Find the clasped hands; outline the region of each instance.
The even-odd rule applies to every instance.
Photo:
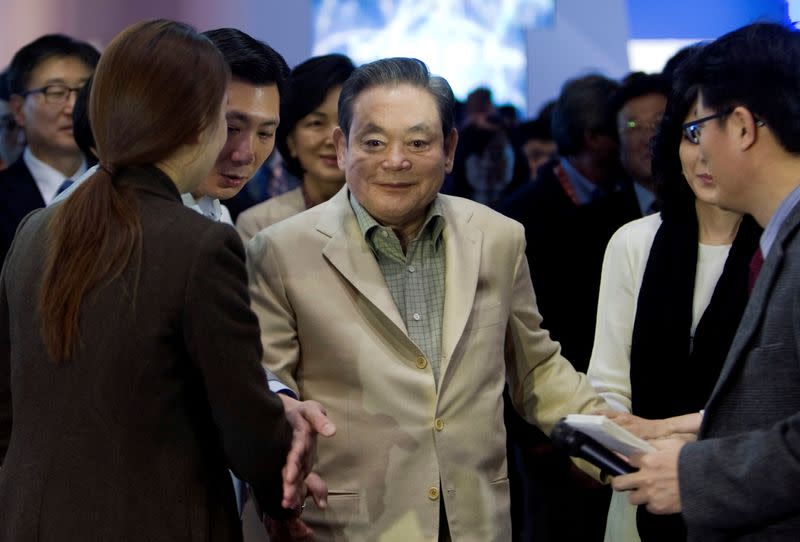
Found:
[[[296,510],[296,516],[287,520],[278,521],[265,516],[264,523],[272,541],[289,540],[308,540],[314,532],[301,520],[300,515],[306,497],[310,495],[318,507],[323,509],[327,507],[327,485],[312,469],[315,455],[317,434],[327,437],[333,436],[337,429],[327,416],[324,407],[315,401],[300,401],[283,394],[278,394],[284,406],[286,416],[293,430],[292,444],[282,471],[283,485],[282,508]]]
[[[634,473],[613,477],[612,486],[616,491],[630,491],[629,500],[633,505],[645,505],[648,511],[655,514],[672,514],[681,512],[681,505],[678,474],[678,464],[680,451],[686,443],[695,440],[702,416],[698,413],[660,420],[649,420],[626,413],[614,411],[603,411],[602,414],[636,435],[648,441],[656,450],[652,452],[632,455],[627,460],[640,470]]]

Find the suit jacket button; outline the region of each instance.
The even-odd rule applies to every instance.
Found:
[[[442,431],[444,428],[444,423],[442,419],[441,418],[437,418],[435,421],[435,429],[438,431]]]
[[[418,357],[416,360],[416,366],[420,369],[424,369],[426,368],[428,363],[426,359],[423,357]]]
[[[430,487],[428,491],[428,498],[433,501],[437,500],[439,497],[439,489],[436,487]]]

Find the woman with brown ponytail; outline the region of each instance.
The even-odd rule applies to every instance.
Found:
[[[0,540],[216,540],[240,540],[242,534],[227,467],[252,484],[263,506],[278,511],[281,500],[281,474],[292,437],[280,402],[264,385],[258,322],[249,308],[243,248],[234,229],[207,219],[182,205],[180,194],[196,187],[209,172],[226,138],[225,107],[228,68],[213,44],[187,25],[162,20],[137,23],[118,35],[104,52],[94,77],[89,113],[102,167],[63,203],[31,213],[20,225],[0,279]]]

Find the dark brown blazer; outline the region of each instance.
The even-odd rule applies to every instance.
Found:
[[[83,302],[80,324],[80,346],[74,360],[59,367],[47,356],[40,333],[41,322],[36,306],[44,260],[45,233],[56,206],[34,212],[25,219],[10,250],[0,282],[0,541],[110,540],[152,541],[241,540],[241,530],[228,468],[253,485],[268,510],[279,506],[282,468],[292,435],[279,399],[265,388],[258,320],[250,310],[243,247],[234,227],[214,222],[183,206],[174,184],[155,167],[124,171],[117,182],[133,186],[139,203],[142,229],[142,254],[138,274],[132,264],[119,278],[92,291]]]

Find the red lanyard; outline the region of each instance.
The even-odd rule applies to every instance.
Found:
[[[554,167],[553,171],[566,194],[575,205],[579,205],[579,201],[575,190],[570,181],[566,172],[559,162]]]

